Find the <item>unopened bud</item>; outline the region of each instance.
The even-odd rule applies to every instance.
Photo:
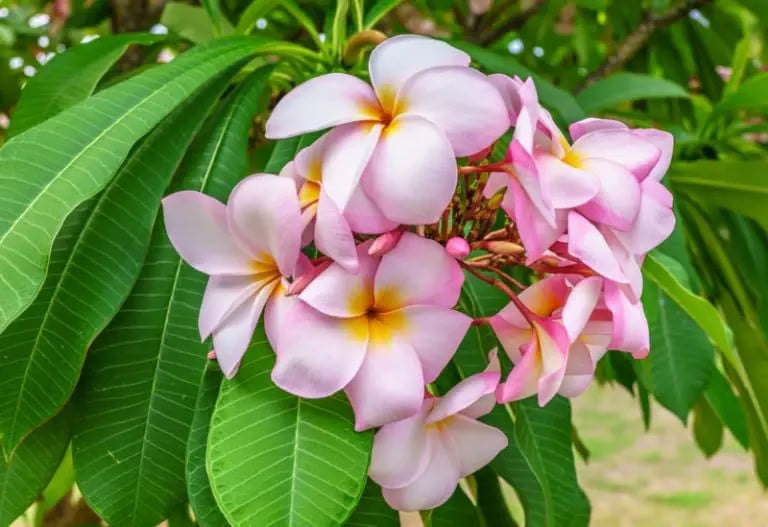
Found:
[[[526,251],[523,247],[515,243],[507,241],[488,241],[482,242],[481,246],[489,252],[506,256],[517,256],[522,254]]]
[[[458,260],[462,260],[468,256],[470,252],[470,247],[467,241],[462,238],[458,237],[452,237],[447,241],[446,246],[446,250],[449,255]]]
[[[294,296],[300,294],[312,281],[316,275],[314,268],[313,269],[295,278],[288,287],[285,294],[287,296]]]
[[[207,355],[207,359],[210,360],[215,360],[217,359],[217,355],[215,350],[211,350]]]
[[[404,231],[401,229],[395,229],[379,236],[373,241],[368,250],[368,254],[371,256],[380,256],[392,250],[398,243]]]

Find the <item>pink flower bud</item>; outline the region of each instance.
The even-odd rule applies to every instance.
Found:
[[[384,233],[376,238],[368,249],[368,254],[371,256],[380,256],[392,250],[398,243],[404,231],[400,228]]]
[[[470,247],[467,241],[462,238],[458,237],[453,237],[448,240],[446,246],[446,250],[448,254],[455,258],[459,260],[466,258],[470,252]]]
[[[210,360],[215,360],[217,359],[217,355],[215,350],[211,350],[207,355],[207,359]]]

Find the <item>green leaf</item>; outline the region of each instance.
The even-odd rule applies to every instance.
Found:
[[[464,517],[470,520],[469,513],[478,514],[484,519],[486,524],[501,527],[516,527],[516,523],[511,514],[503,494],[499,477],[489,465],[482,468],[473,475],[476,485],[477,509],[470,503],[471,509],[464,503]],[[460,525],[472,524],[472,521],[464,521]],[[457,509],[455,516],[460,517]],[[457,497],[455,492],[452,499]],[[469,501],[465,496],[463,500]]]
[[[91,95],[100,80],[123,54],[131,44],[149,45],[166,39],[165,35],[139,34],[123,34],[103,37],[89,43],[73,46],[63,53],[58,54],[27,82],[16,106],[7,135],[10,138],[50,118]]]
[[[689,94],[683,87],[676,83],[666,79],[643,74],[620,72],[594,83],[586,88],[575,97],[585,112],[594,113],[624,103],[642,99],[657,98],[688,98]]]
[[[768,162],[762,161],[700,161],[687,163],[674,163],[670,172],[670,182],[674,189],[707,204],[725,208],[750,217],[760,222],[763,227],[768,229],[768,209],[765,205],[768,200]]]
[[[0,525],[9,525],[31,505],[50,480],[60,463],[68,445],[70,435],[68,411],[64,411],[28,437],[7,461],[0,455]]]
[[[0,399],[0,439],[7,450],[12,450],[23,437],[62,407],[72,392],[79,376],[87,348],[117,312],[139,275],[161,199],[186,150],[206,116],[229,82],[232,71],[221,75],[192,97],[151,132],[133,152],[106,189],[89,203],[86,210],[67,220],[68,229],[57,237],[44,286],[30,307],[0,335],[0,347],[6,351],[0,356],[0,365],[7,373],[0,382],[0,387],[7,396]]]
[[[675,260],[661,253],[650,253],[645,259],[643,269],[644,275],[657,285],[660,289],[692,318],[716,346],[727,353],[732,347],[732,339],[724,321],[715,307],[705,299],[689,290],[683,280],[687,279],[684,268]]]
[[[394,510],[384,501],[381,488],[376,483],[369,479],[358,504],[354,512],[344,525],[347,527],[400,527],[400,521],[398,513]]]
[[[737,441],[746,449],[749,447],[749,442],[746,415],[730,385],[727,380],[719,370],[714,370],[711,381],[704,394],[707,402],[723,424],[727,427]]]
[[[199,7],[177,2],[171,2],[166,4],[159,22],[165,25],[172,31],[185,39],[197,44],[214,39],[217,35],[216,26],[208,8]],[[231,34],[234,30],[225,19],[219,18],[223,34]]]
[[[712,345],[706,335],[696,323],[681,307],[653,282],[647,281],[645,285],[642,299],[649,325],[651,352],[649,356],[652,383],[649,388],[659,402],[675,414],[685,423],[688,412],[708,385],[714,368],[714,354]]]
[[[234,30],[229,22],[223,14],[222,14],[219,0],[201,0],[201,2],[213,24],[216,36],[220,36],[222,33],[222,28],[226,26],[229,29],[223,34],[231,34]]]
[[[312,133],[281,140],[276,142],[269,159],[265,165],[264,172],[271,174],[278,174],[288,162],[293,160],[299,151],[313,143],[320,135],[319,133]]]
[[[575,122],[586,117],[586,113],[574,96],[562,89],[555,86],[523,66],[510,56],[482,48],[478,46],[461,41],[451,41],[452,45],[466,52],[485,69],[493,73],[501,73],[511,76],[517,75],[523,78],[532,77],[535,81],[539,97],[544,104],[554,110],[568,123]]]
[[[712,456],[719,451],[722,446],[723,440],[723,425],[705,398],[701,398],[693,407],[693,433],[696,443],[707,458]]]
[[[208,472],[216,499],[231,525],[333,527],[342,525],[353,510],[365,486],[372,439],[372,432],[356,433],[353,428],[353,416],[350,406],[341,394],[320,400],[300,399],[276,387],[270,377],[274,356],[260,327],[236,377],[223,386],[212,418],[207,456]]]
[[[185,455],[199,387],[205,370],[208,345],[199,341],[197,317],[206,280],[204,275],[183,264],[168,240],[162,221],[157,221],[146,261],[137,283],[120,312],[91,347],[77,392],[78,409],[73,451],[78,484],[91,507],[105,520],[116,527],[156,525],[185,500]],[[261,108],[269,70],[256,70],[221,106],[209,119],[205,130],[199,134],[184,163],[175,190],[198,190],[223,201],[247,170],[246,154],[248,135],[254,113]]]
[[[219,509],[212,492],[206,469],[206,449],[212,415],[222,382],[223,376],[215,363],[211,363],[206,370],[197,400],[188,443],[186,458],[186,478],[188,497],[198,523],[200,527],[227,527],[228,523]]]
[[[331,29],[330,44],[332,52],[337,56],[341,56],[341,51],[346,41],[349,6],[349,0],[337,0]]]
[[[27,307],[38,293],[44,279],[53,240],[64,220],[75,207],[94,195],[104,187],[137,141],[208,79],[255,53],[281,53],[304,49],[291,44],[269,42],[247,37],[229,37],[216,40],[178,58],[171,63],[154,68],[116,85],[61,113],[47,122],[11,139],[0,151],[0,333]]]
[[[46,516],[63,498],[69,494],[75,483],[74,468],[72,458],[71,448],[68,447],[56,471],[49,482],[46,487],[42,492],[34,513],[34,523],[35,527],[42,527]]]
[[[280,0],[253,0],[247,8],[243,12],[234,31],[238,34],[247,34],[253,29],[258,19],[263,17],[280,4]]]
[[[571,413],[569,400],[557,396],[544,408],[539,407],[533,397],[508,406],[499,406],[484,420],[504,431],[508,435],[509,445],[491,463],[492,468],[516,490],[524,510],[526,527],[585,527],[589,524],[590,506],[577,481],[571,439]]]
[[[364,29],[371,29],[385,16],[392,10],[396,8],[404,0],[377,0],[376,2],[366,14],[364,20]]]
[[[765,96],[768,91],[768,73],[760,73],[748,79],[735,91],[724,97],[714,108],[714,113],[720,113],[732,111],[746,110],[751,111],[760,111],[768,108],[768,101]]]
[[[431,520],[430,523],[431,527],[464,527],[478,525],[480,521],[478,514],[478,510],[472,502],[466,495],[460,487],[457,487],[450,499],[443,505],[433,510],[430,515]],[[495,523],[493,527],[508,527],[507,525],[500,523]]]

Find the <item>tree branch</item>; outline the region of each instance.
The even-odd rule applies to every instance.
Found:
[[[481,32],[472,40],[477,44],[482,45],[486,45],[496,40],[509,32],[520,28],[546,5],[547,0],[535,0],[532,4],[515,15],[507,17],[502,13],[496,13],[492,11],[483,15],[481,24],[478,25],[482,28],[482,22],[490,21],[492,17],[500,17],[501,19],[492,22],[490,27],[486,30]]]
[[[642,21],[618,46],[613,53],[604,61],[602,65],[587,78],[580,87],[579,91],[600,79],[622,68],[648,41],[655,32],[668,26],[687,16],[692,10],[709,4],[713,0],[683,0],[679,4],[660,14],[655,14],[651,12],[646,13]]]

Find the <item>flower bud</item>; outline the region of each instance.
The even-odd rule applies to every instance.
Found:
[[[404,231],[401,229],[395,229],[378,236],[371,245],[368,250],[368,254],[371,256],[380,256],[392,250],[398,243]]]
[[[207,355],[207,359],[210,360],[215,360],[217,359],[217,355],[215,350],[211,350]]]
[[[521,246],[515,243],[507,241],[487,241],[482,243],[482,247],[489,252],[506,256],[518,256],[524,253],[525,249]]]
[[[470,247],[467,241],[462,238],[458,237],[451,237],[446,244],[446,249],[447,253],[456,259],[460,260],[465,258],[469,255],[470,251]]]
[[[312,281],[315,277],[317,273],[313,267],[311,270],[294,278],[294,279],[288,287],[286,291],[286,296],[292,296],[300,294]]]

